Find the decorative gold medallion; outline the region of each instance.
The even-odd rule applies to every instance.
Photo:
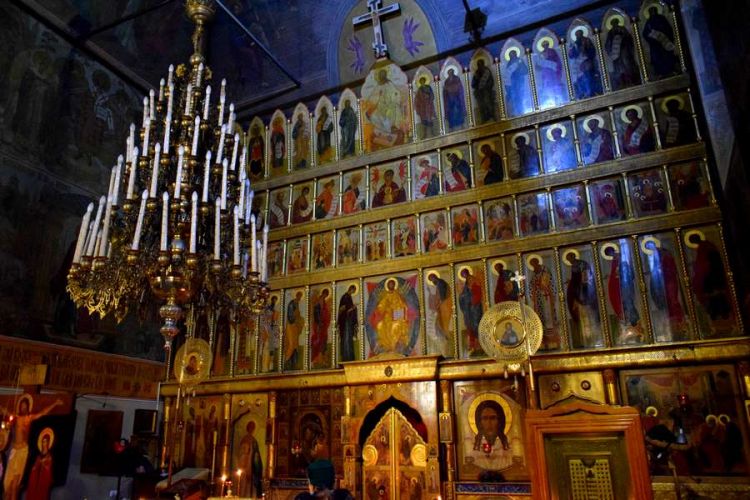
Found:
[[[413,465],[417,467],[425,467],[427,458],[426,453],[426,449],[425,445],[420,443],[413,446],[410,453],[410,458]]]
[[[543,328],[540,318],[533,309],[525,305],[522,310],[518,302],[512,301],[506,301],[495,305],[484,313],[479,324],[479,338],[481,346],[488,355],[503,363],[522,362],[535,353],[541,345]]]
[[[177,380],[180,385],[190,387],[201,383],[208,377],[211,365],[210,345],[204,340],[195,338],[189,338],[181,348],[176,353],[173,371]]]
[[[376,447],[370,444],[369,444],[364,447],[362,454],[364,465],[368,467],[376,464],[378,460],[378,451]]]

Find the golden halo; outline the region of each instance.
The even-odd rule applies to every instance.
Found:
[[[328,291],[329,297],[331,297],[331,291],[330,287],[326,286],[323,287],[318,289],[316,289],[317,295],[318,297],[322,295],[323,291]]]
[[[42,440],[46,435],[49,439],[48,450],[52,450],[51,449],[55,440],[55,433],[51,427],[45,427],[40,433],[37,440],[37,447],[40,452],[42,451]]]
[[[641,241],[641,249],[645,255],[653,255],[654,252],[655,251],[647,247],[647,243],[652,243],[657,248],[661,248],[661,241],[655,237],[651,235],[644,237]]]
[[[705,421],[707,424],[712,420],[714,421],[714,425],[718,423],[718,419],[715,414],[710,414],[705,417]]]
[[[571,253],[575,256],[577,260],[580,259],[580,253],[577,249],[573,248],[564,251],[562,255],[563,264],[569,266],[573,265],[569,262],[568,257]]]
[[[645,413],[646,415],[654,417],[657,417],[659,413],[657,408],[653,406],[650,406],[646,408]]]
[[[458,267],[458,271],[457,276],[462,278],[462,274],[464,270],[470,271],[469,272],[469,274],[473,276],[474,273],[472,272],[474,271],[471,266],[466,265]]]
[[[522,52],[521,48],[520,48],[516,46],[511,46],[505,51],[504,56],[504,57],[506,61],[510,61],[510,54],[511,52],[515,52],[517,57],[520,57]]]
[[[510,406],[506,400],[499,394],[491,392],[485,392],[476,396],[469,406],[468,413],[468,420],[470,428],[475,435],[478,433],[475,416],[477,407],[484,401],[491,400],[499,404],[505,415],[505,423],[504,432],[507,436],[511,428],[513,417]]]
[[[620,114],[621,120],[625,123],[630,123],[626,115],[628,111],[632,109],[635,110],[639,119],[643,118],[643,110],[640,106],[636,105],[631,105],[624,107]]]
[[[592,120],[596,120],[599,124],[599,128],[604,128],[605,122],[604,118],[597,114],[587,117],[584,121],[583,128],[587,133],[591,133],[591,129],[589,125],[589,124]]]
[[[476,150],[481,153],[482,148],[486,145],[490,147],[490,149],[494,152],[496,152],[496,149],[494,141],[490,140],[487,140],[477,143]]]
[[[460,160],[462,160],[464,155],[462,151],[459,149],[452,149],[446,152],[446,158],[448,158],[451,154],[455,154],[459,159]]]
[[[388,278],[387,278],[384,283],[384,289],[387,290],[391,282],[395,283],[396,288],[398,288],[398,282],[396,278],[392,277]]]
[[[603,259],[609,261],[614,260],[614,256],[611,256],[606,253],[606,249],[612,248],[616,253],[620,253],[620,249],[618,244],[613,242],[608,242],[601,245],[600,253]]]
[[[538,254],[528,254],[525,259],[526,265],[528,269],[532,269],[531,261],[534,259],[538,260],[540,264],[544,265],[544,260],[542,256]]]
[[[550,48],[554,48],[555,47],[555,43],[554,39],[550,36],[544,36],[538,40],[536,44],[536,47],[539,52],[542,52],[544,49],[542,45],[542,43],[546,41],[549,42]]]
[[[15,412],[17,416],[19,413],[20,403],[24,400],[26,400],[28,404],[28,411],[29,415],[32,411],[33,405],[33,398],[30,394],[26,393],[24,393],[17,401],[15,407]]]
[[[428,286],[434,286],[430,280],[429,278],[432,276],[436,276],[437,278],[441,278],[440,272],[434,269],[427,272],[426,279]]]
[[[663,8],[661,4],[656,2],[654,2],[650,4],[645,9],[645,15],[646,19],[649,19],[651,14],[650,15],[650,10],[652,7],[657,9],[658,14],[663,14]]]
[[[498,263],[502,264],[505,269],[508,267],[506,261],[503,259],[497,259],[491,262],[491,268],[492,272],[494,275],[498,275],[498,273],[496,269],[495,268]]]
[[[518,148],[516,144],[516,139],[520,136],[524,137],[526,140],[526,144],[529,145],[531,144],[530,135],[526,132],[521,132],[514,134],[512,137],[512,147],[517,150]]]
[[[552,142],[556,142],[556,138],[555,140],[552,135],[552,131],[555,129],[560,129],[562,132],[561,137],[566,137],[567,133],[567,129],[563,124],[559,123],[551,125],[547,130],[546,133],[547,138]]]
[[[486,55],[482,54],[477,57],[471,61],[474,65],[478,65],[479,60],[480,61],[484,61],[485,68],[486,67],[490,67],[491,65]]]
[[[571,35],[569,37],[573,42],[575,39],[575,33],[579,31],[582,31],[584,37],[588,37],[590,33],[588,26],[581,24],[577,25],[570,30]]]
[[[280,295],[278,292],[274,292],[269,295],[269,304],[273,297],[276,297],[277,301],[277,303],[279,303],[281,299]]]
[[[690,240],[693,235],[697,235],[701,241],[706,241],[706,236],[702,231],[697,229],[693,229],[685,232],[683,238],[685,245],[689,248],[694,249],[698,248],[699,244],[693,243]]]
[[[668,113],[667,104],[671,101],[677,101],[679,105],[677,109],[682,110],[685,108],[685,102],[682,96],[676,95],[674,96],[670,96],[663,99],[660,105],[661,110],[666,114]]]
[[[606,25],[608,29],[612,30],[612,21],[616,19],[620,21],[621,26],[625,27],[626,26],[626,22],[624,18],[621,14],[614,14],[608,18],[605,22],[605,26]]]
[[[458,66],[451,64],[452,65],[445,66],[442,71],[443,77],[443,78],[447,78],[450,70],[453,70],[456,75],[458,75],[462,74],[462,70]]]
[[[359,287],[358,283],[351,283],[349,284],[346,285],[347,292],[349,288],[353,286],[354,288],[354,290],[351,295],[357,295],[359,291]]]
[[[363,449],[362,454],[364,465],[368,467],[373,466],[377,463],[378,459],[378,451],[376,447],[368,443]]]
[[[718,418],[720,423],[725,423],[721,421],[723,420],[721,419],[726,419],[726,422],[731,422],[731,418],[726,414],[720,414]]]

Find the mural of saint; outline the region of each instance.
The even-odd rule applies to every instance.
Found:
[[[533,104],[529,74],[529,69],[525,58],[523,45],[512,39],[507,41],[502,50],[503,57],[501,63],[501,73],[504,84],[504,94],[506,109],[506,114],[510,117],[518,116],[529,112],[533,110]]]
[[[373,196],[371,206],[375,208],[389,205],[406,201],[406,193],[403,186],[406,179],[406,162],[402,161],[398,166],[398,180],[395,176],[395,172],[393,168],[386,168],[382,173],[382,181],[381,178],[381,168],[371,168],[371,184],[373,188]]]
[[[264,373],[274,371],[277,365],[279,343],[280,339],[280,315],[279,294],[272,294],[262,313],[262,318],[259,322],[259,345],[258,350],[260,357],[260,371]]]
[[[512,137],[509,158],[509,174],[512,179],[525,178],[539,175],[540,171],[539,157],[537,153],[535,135],[533,131],[515,133]]]
[[[497,105],[495,87],[495,78],[493,72],[486,59],[482,57],[477,57],[471,83],[476,109],[475,117],[476,125],[480,125],[497,120]]]
[[[662,148],[678,146],[692,143],[696,141],[695,125],[691,113],[686,110],[686,96],[680,95],[675,95],[663,99],[657,108],[661,111],[659,114],[659,129]]]
[[[479,243],[479,225],[478,208],[475,206],[464,206],[462,207],[455,207],[451,209],[452,227],[452,235],[453,243],[455,247],[471,244]]]
[[[315,201],[315,209],[314,214],[316,220],[331,218],[337,214],[338,210],[338,201],[337,178],[330,178],[319,181],[318,196],[317,194]]]
[[[417,123],[416,132],[419,139],[424,139],[433,137],[437,135],[439,130],[439,120],[437,114],[435,96],[432,84],[432,79],[425,74],[419,74],[417,82],[414,91],[414,107],[417,118]]]
[[[364,175],[364,170],[345,173],[343,183],[345,186],[342,197],[342,213],[347,215],[355,213],[365,209],[367,200],[366,189],[361,186]]]
[[[477,185],[488,185],[504,181],[504,163],[502,157],[498,152],[499,144],[492,141],[486,141],[480,143],[475,151],[478,151],[477,158],[479,158],[478,166],[478,170],[476,174],[476,181]]]
[[[289,188],[282,188],[276,191],[272,191],[270,195],[269,209],[269,213],[268,217],[269,221],[269,226],[271,229],[285,226],[288,220],[289,198]]]
[[[443,70],[444,77],[442,90],[443,94],[443,99],[445,126],[447,132],[459,130],[466,126],[466,116],[465,93],[462,78],[458,75],[462,74],[460,68],[456,63],[449,66],[446,62],[446,66]]]
[[[263,129],[261,123],[253,122],[250,128],[250,135],[248,140],[249,160],[249,178],[252,180],[262,179],[265,172],[265,142],[263,136]]]
[[[255,436],[256,426],[256,422],[252,420],[248,420],[245,429],[245,433],[240,440],[239,445],[239,451],[237,463],[237,468],[242,470],[242,481],[238,481],[239,495],[248,498],[263,497],[263,470],[262,453],[258,441]]]
[[[270,148],[271,148],[271,175],[276,176],[286,173],[286,121],[284,115],[279,111],[273,115],[271,123]]]
[[[322,164],[333,160],[335,153],[333,139],[334,141],[334,123],[331,109],[329,104],[322,102],[319,106],[319,111],[317,115],[315,124],[316,140],[316,147],[318,162]]]
[[[304,308],[303,299],[304,292],[301,290],[297,290],[289,301],[286,308],[284,347],[284,370],[299,370],[303,368],[303,347],[300,342],[305,328],[305,319],[303,313]],[[287,292],[291,297],[292,291]]]
[[[613,91],[620,90],[640,83],[640,78],[634,40],[631,30],[631,26],[625,15],[614,9],[612,14],[606,17],[604,22],[606,33],[604,47],[610,83]]]
[[[512,280],[514,273],[509,268],[507,260],[498,259],[490,263],[492,277],[495,281],[493,291],[493,303],[496,304],[507,301],[517,301],[519,297],[519,287],[517,283]]]
[[[392,221],[392,253],[393,257],[407,256],[416,254],[417,249],[416,220],[414,217],[407,217]]]
[[[503,199],[490,201],[484,204],[486,229],[486,237],[487,241],[495,241],[506,240],[514,238],[514,215],[512,205],[512,199],[507,198]]]
[[[324,269],[333,266],[333,232],[325,232],[327,233],[316,234],[312,236],[312,260],[311,265],[313,270]]]
[[[648,290],[649,308],[655,338],[657,342],[687,340],[689,337],[689,324],[682,289],[674,240],[671,235],[647,235],[640,239],[641,258],[644,275]]]
[[[558,230],[569,230],[587,226],[589,223],[585,190],[583,186],[575,186],[573,187],[558,189],[552,192],[553,203],[557,227]]]
[[[416,291],[416,274],[405,279],[400,277],[390,277],[378,282],[366,282],[369,294],[366,311],[366,327],[369,344],[369,358],[383,353],[395,353],[407,356],[415,353],[419,331],[419,303]]]
[[[382,260],[388,258],[388,242],[387,237],[388,230],[386,222],[376,222],[376,223],[365,225],[364,230],[365,256],[365,262],[370,262]]]
[[[557,123],[546,127],[543,133],[544,140],[543,145],[545,172],[550,173],[576,168],[577,164],[577,160],[570,127],[564,123]]]
[[[358,119],[356,110],[352,107],[353,97],[343,98],[343,105],[339,113],[339,133],[340,149],[339,154],[342,159],[356,155],[356,142],[358,126]]]
[[[459,149],[453,149],[446,153],[447,164],[443,167],[444,186],[445,192],[456,192],[471,188],[472,184],[471,175],[471,169],[468,162],[464,158],[464,153]]]
[[[545,109],[558,106],[569,101],[567,83],[562,58],[557,41],[557,36],[548,30],[544,29],[537,35],[537,39],[534,45],[535,51],[532,58],[539,105],[540,109]]]
[[[287,274],[290,274],[307,270],[307,262],[308,252],[307,237],[297,238],[288,241],[287,246]]]
[[[440,187],[439,170],[436,164],[437,160],[436,155],[425,155],[417,157],[412,160],[413,184],[414,182],[413,196],[415,200],[438,195],[440,192]]]
[[[429,354],[441,354],[447,357],[453,357],[453,296],[450,282],[444,279],[445,273],[449,272],[447,268],[440,270],[434,269],[426,272],[425,289],[425,301],[427,305],[426,317],[428,322],[427,331],[427,348]]]
[[[459,317],[463,324],[461,329],[463,358],[484,356],[484,352],[479,342],[479,324],[484,311],[484,296],[481,267],[477,268],[465,264],[458,269],[458,301],[460,312]]]
[[[338,265],[344,265],[354,263],[359,261],[360,232],[358,228],[345,228],[337,231],[337,246],[338,244],[337,255]]]
[[[322,290],[314,289],[311,293],[311,297],[310,301],[312,312],[311,332],[310,341],[310,358],[311,368],[326,368],[330,367],[331,361],[331,355],[329,341],[329,331],[332,319],[332,307],[330,290],[324,287]]]
[[[569,319],[569,325],[571,336],[571,343],[574,348],[583,348],[600,347],[604,345],[604,341],[602,333],[593,262],[589,250],[568,249],[562,253],[562,260],[567,270],[567,278],[565,295]]]
[[[313,210],[313,204],[311,199],[311,185],[306,184],[301,186],[295,186],[294,191],[294,196],[292,206],[291,220],[292,224],[304,223],[312,220]]]
[[[647,8],[645,15],[646,21],[643,26],[642,35],[647,47],[647,52],[650,65],[652,79],[660,79],[680,73],[680,66],[675,39],[675,35],[672,25],[663,13],[664,5],[653,3]]]
[[[607,121],[600,115],[596,114],[584,118],[583,120],[579,122],[582,130],[580,133],[581,153],[584,165],[588,165],[613,160],[615,156],[614,144],[612,134],[606,126]]]
[[[574,96],[579,100],[599,95],[603,92],[601,76],[596,47],[592,37],[592,29],[586,24],[575,24],[569,31],[568,57]]]
[[[362,89],[362,99],[361,103],[363,116],[365,148],[370,152],[405,143],[410,135],[409,97],[407,76],[394,64],[372,70],[368,75]]]
[[[357,357],[355,351],[355,341],[359,328],[359,322],[357,302],[354,301],[358,291],[358,284],[351,283],[341,296],[338,303],[337,322],[339,349],[339,360],[343,362],[350,361],[354,361]]]
[[[669,178],[675,206],[675,210],[688,210],[705,207],[710,205],[710,187],[704,173],[703,165],[696,162],[670,166]]]
[[[282,275],[284,271],[284,247],[283,242],[272,242],[268,244],[268,273],[269,277],[277,277]]]
[[[644,113],[644,108],[640,105],[632,105],[624,107],[620,113],[621,143],[622,154],[628,156],[654,151],[656,146],[654,131],[647,117]]]
[[[49,500],[54,477],[53,477],[54,463],[51,450],[55,440],[55,434],[51,427],[47,427],[40,432],[37,445],[39,453],[36,458],[30,472],[28,480],[28,485],[26,489],[25,499],[32,500]]]
[[[554,263],[551,255],[531,254],[525,257],[527,278],[529,290],[529,304],[541,319],[544,329],[541,350],[555,350],[561,347],[559,328],[559,320],[557,308],[557,280],[554,275]]]
[[[539,192],[537,193],[524,194],[517,197],[519,216],[519,228],[522,236],[526,236],[536,234],[540,234],[548,232],[550,227],[548,199],[546,192]]]
[[[513,429],[514,419],[514,410],[519,407],[514,401],[494,391],[478,393],[472,400],[465,401],[470,405],[466,409],[466,416],[469,429],[462,429],[463,439],[463,461],[471,460],[472,470],[477,468],[481,471],[475,479],[481,479],[489,471],[502,471],[512,467],[522,447],[520,434],[517,429]]]
[[[590,184],[591,188],[591,199],[594,221],[598,224],[620,221],[625,219],[627,215],[623,188],[621,179],[614,178],[599,181],[595,181]]]
[[[311,139],[309,121],[309,115],[307,109],[302,105],[297,105],[304,109],[295,112],[295,119],[292,128],[292,165],[294,170],[300,170],[310,167],[310,147]]]
[[[635,273],[634,256],[627,240],[623,239],[618,241],[605,243],[601,245],[602,271],[607,303],[607,312],[609,317],[610,329],[615,336],[615,343],[621,345],[642,343],[644,339],[644,333],[641,323],[641,308],[639,304],[640,294],[637,285],[637,277]]]
[[[664,213],[667,211],[667,204],[668,200],[666,190],[666,183],[663,176],[663,171],[658,168],[629,175],[628,181],[633,202],[633,208],[635,215],[639,217]]]

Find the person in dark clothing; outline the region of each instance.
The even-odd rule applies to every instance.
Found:
[[[307,471],[309,486],[308,484],[309,491],[297,495],[294,500],[313,500],[317,499],[338,500],[355,500],[352,495],[347,489],[334,488],[335,482],[335,471],[332,461],[325,459],[317,459],[308,466]]]

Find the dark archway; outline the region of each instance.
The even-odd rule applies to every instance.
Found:
[[[428,442],[427,428],[419,412],[406,403],[392,396],[379,404],[367,414],[360,428],[358,440],[360,449],[364,446],[366,440],[389,409],[394,408],[398,410],[406,419],[424,441]]]

